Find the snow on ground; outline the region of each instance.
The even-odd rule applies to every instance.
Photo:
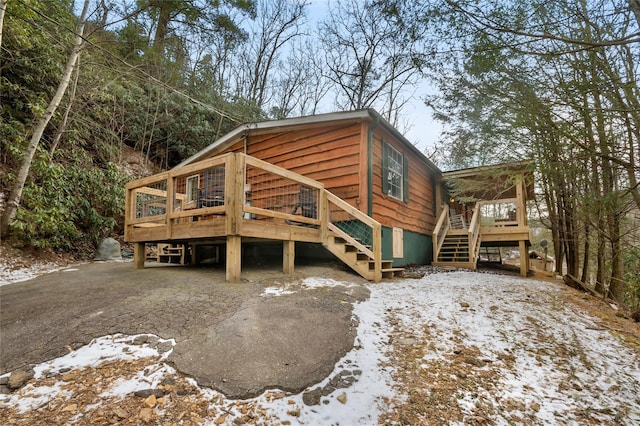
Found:
[[[46,273],[56,272],[62,269],[58,264],[49,262],[37,262],[29,267],[13,268],[4,262],[0,262],[0,286],[29,280]]]
[[[334,372],[323,382],[311,387],[306,392],[323,386],[346,369],[355,372],[357,382],[322,397],[319,405],[305,405],[303,393],[293,395],[274,390],[247,401],[228,400],[213,390],[199,388],[192,382],[205,406],[202,424],[231,424],[251,419],[252,424],[330,425],[411,424],[469,424],[640,424],[640,359],[636,350],[625,345],[596,319],[562,296],[565,288],[552,283],[514,277],[466,272],[432,273],[420,279],[408,279],[369,285],[370,299],[355,305],[354,314],[360,322],[354,348],[337,363]],[[111,387],[103,386],[101,396],[122,399],[134,390],[157,385],[163,376],[175,374],[147,344],[135,350],[126,336],[108,336],[64,357],[36,367],[36,376],[66,368],[98,365],[115,357],[152,356],[144,371],[125,381],[114,381]],[[33,407],[41,407],[46,394],[73,401],[63,386],[38,388],[28,385],[17,394],[0,395],[0,407],[13,407],[28,416]],[[353,284],[318,278],[310,278],[295,286],[286,284],[265,289],[264,297],[285,296],[293,292],[317,287]],[[152,407],[158,420],[169,415],[171,401]],[[67,421],[83,423],[81,410],[77,409]]]

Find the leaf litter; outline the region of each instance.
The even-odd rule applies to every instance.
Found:
[[[233,401],[174,370],[166,360],[175,342],[152,336],[104,336],[69,354],[34,367],[34,377],[23,388],[0,396],[0,416],[6,424],[86,424],[239,425],[323,425],[558,424],[640,424],[640,331],[637,324],[615,314],[608,304],[554,282],[520,278],[515,276],[424,269],[419,279],[402,279],[370,285],[371,297],[353,307],[358,330],[353,349],[337,363],[333,373],[322,382],[294,395],[274,388],[256,398]],[[265,288],[265,297],[286,297],[290,292],[325,286],[354,286],[350,283],[310,277],[298,285]],[[317,405],[306,405],[304,395],[336,381],[347,370],[358,372],[346,387],[321,395]]]

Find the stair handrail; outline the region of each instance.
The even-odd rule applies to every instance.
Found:
[[[441,214],[434,230],[433,237],[434,238],[433,245],[435,249],[433,255],[433,259],[437,260],[442,246],[444,242],[447,232],[450,226],[449,217],[449,210],[447,206],[443,205]]]
[[[474,208],[472,218],[469,227],[468,231],[469,257],[469,261],[475,265],[477,261],[479,255],[480,243],[480,207],[478,202]]]
[[[326,208],[329,212],[329,203],[333,204],[350,215],[354,217],[372,229],[372,245],[371,249],[367,248],[352,236],[348,234],[339,228],[328,219],[327,228],[338,235],[350,244],[356,247],[362,252],[368,255],[374,262],[374,282],[380,282],[382,278],[382,249],[381,224],[374,219],[359,210],[329,191],[324,189],[326,196],[327,204]]]

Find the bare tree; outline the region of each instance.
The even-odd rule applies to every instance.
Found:
[[[259,0],[257,6],[257,19],[250,33],[249,39],[244,52],[241,56],[241,67],[242,71],[237,85],[240,93],[260,108],[264,107],[270,102],[272,93],[269,86],[272,72],[282,53],[296,38],[302,35],[302,26],[305,16],[305,9],[308,4],[308,0]]]
[[[396,25],[392,18],[378,2],[372,4],[355,0],[339,0],[331,11],[327,20],[321,23],[319,30],[319,36],[325,52],[326,75],[336,86],[336,107],[348,109],[359,109],[371,107],[377,107],[386,119],[393,123],[397,121],[399,111],[405,103],[405,91],[417,83],[425,55],[418,50],[419,38],[406,27]]]
[[[308,39],[306,43],[300,43],[293,46],[287,59],[278,66],[279,71],[272,83],[274,96],[271,104],[270,115],[274,118],[284,118],[290,116],[312,115],[317,113],[321,101],[329,91],[329,82],[323,75],[322,64],[318,59],[316,53],[319,48]]]
[[[5,237],[9,231],[9,226],[16,216],[18,207],[20,203],[23,190],[35,154],[45,129],[51,118],[57,109],[67,89],[73,72],[76,66],[79,55],[84,43],[83,35],[84,31],[86,14],[89,4],[89,0],[84,0],[83,8],[77,24],[75,41],[67,62],[64,73],[54,96],[51,100],[47,108],[35,126],[32,136],[28,145],[12,190],[7,201],[5,210],[0,221],[0,237]]]

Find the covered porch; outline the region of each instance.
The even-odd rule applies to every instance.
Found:
[[[525,277],[529,269],[528,248],[531,244],[527,210],[527,201],[535,198],[531,162],[520,162],[468,169],[443,173],[443,183],[448,186],[443,189],[439,199],[448,198],[448,202],[440,204],[439,218],[433,234],[434,265],[476,269],[482,248],[486,249],[504,247],[517,247],[520,260],[520,274]]]

